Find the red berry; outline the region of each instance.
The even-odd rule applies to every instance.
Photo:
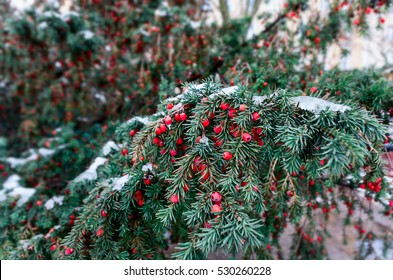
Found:
[[[172,195],[170,198],[170,202],[173,203],[178,203],[179,201],[179,199],[178,195]]]
[[[289,190],[285,193],[290,197],[292,197],[293,196],[293,192],[290,190]]]
[[[252,120],[255,121],[259,120],[260,119],[260,115],[259,112],[254,112],[252,115]]]
[[[204,119],[206,120],[202,120],[202,124],[204,128],[205,127],[209,126],[210,122],[208,119]]]
[[[310,180],[309,182],[309,186],[312,187],[316,184],[315,183],[314,180]]]
[[[211,200],[215,203],[217,203],[221,202],[222,198],[222,195],[218,192],[213,192],[211,196]]]
[[[167,130],[167,129],[166,125],[162,124],[161,124],[159,128],[159,131],[160,129],[161,133],[165,133]]]
[[[100,237],[98,236],[100,236],[105,232],[101,229],[99,229],[98,231],[97,229],[96,236]]]
[[[248,142],[250,142],[252,138],[250,134],[248,133],[243,133],[242,137],[243,141]]]
[[[177,152],[176,150],[170,150],[170,154],[172,157],[176,156]]]
[[[372,12],[372,8],[371,7],[367,7],[365,12],[367,13],[365,14],[370,14]]]
[[[107,216],[107,212],[105,210],[101,210],[101,215],[102,217],[106,217]]]
[[[167,103],[167,109],[170,110],[174,107],[173,103],[169,103],[168,105]]]
[[[365,189],[366,188],[365,183],[364,185],[363,183],[359,185],[360,190],[361,189]]]
[[[131,130],[129,133],[129,134],[132,138],[135,134],[135,130]]]
[[[223,158],[228,161],[234,156],[229,152],[224,152],[223,154]]]
[[[214,213],[221,212],[222,210],[221,206],[218,204],[214,204],[212,207],[212,208],[211,212]]]
[[[321,40],[319,37],[316,37],[314,40],[315,43],[318,44],[322,41]]]
[[[246,111],[247,110],[247,106],[245,104],[241,104],[239,107],[239,110],[242,111]]]
[[[178,138],[176,142],[176,144],[181,145],[183,143],[183,139],[182,138]]]
[[[153,143],[156,145],[158,145],[160,141],[160,139],[156,137],[153,139]]]
[[[393,207],[393,200],[392,200],[389,202],[389,206],[392,207]]]
[[[73,253],[74,250],[71,248],[67,248],[65,251],[65,255],[69,255]]]
[[[57,247],[56,245],[52,245],[50,248],[50,251],[55,251]]]
[[[223,129],[222,126],[218,125],[219,126],[214,127],[214,129],[213,129],[216,134],[219,134],[222,130]]]
[[[164,121],[166,125],[170,125],[172,122],[172,118],[168,116],[166,117],[165,117]]]
[[[138,203],[139,206],[143,206],[144,204],[144,199],[143,198],[139,200]]]
[[[0,171],[3,171],[4,169],[4,165],[0,164]]]
[[[380,21],[381,24],[384,24],[385,23],[385,19],[383,18],[381,18]]]
[[[36,205],[38,206],[42,206],[43,202],[41,200],[37,200],[39,201],[36,201]]]
[[[180,119],[181,121],[185,121],[187,118],[187,114],[185,113],[181,113],[180,115]]]
[[[316,93],[317,92],[317,88],[315,87],[313,87],[309,90],[313,93]]]
[[[230,105],[224,102],[223,101],[220,105],[220,108],[223,110],[227,110],[230,106]]]
[[[150,185],[151,184],[151,180],[148,178],[149,179],[145,179],[144,182],[146,185]]]
[[[174,116],[175,121],[178,122],[181,120],[179,112],[178,114],[177,112]]]
[[[355,19],[353,22],[354,25],[359,25],[360,21],[359,19]]]
[[[128,154],[128,150],[127,149],[123,149],[122,151],[122,155],[125,156]]]
[[[231,108],[228,113],[229,118],[231,118],[235,117],[235,115],[237,112],[237,110],[233,108]]]

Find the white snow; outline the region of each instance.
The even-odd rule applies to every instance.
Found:
[[[134,121],[138,121],[144,124],[145,125],[147,125],[152,122],[151,121],[148,117],[134,117],[130,119],[126,122],[129,123],[130,123]]]
[[[200,140],[200,144],[201,143],[207,144],[209,140],[206,136],[207,135],[203,135]]]
[[[142,167],[142,171],[147,172],[147,171],[151,171],[153,174],[154,172],[152,163],[148,162],[150,163],[148,163],[143,166]]]
[[[6,162],[8,162],[11,166],[11,168],[14,168],[20,165],[23,165],[31,161],[37,160],[39,157],[39,155],[32,149],[29,150],[30,155],[26,158],[20,158],[10,157],[6,158]]]
[[[75,182],[80,182],[84,180],[95,180],[97,177],[97,168],[102,165],[106,162],[106,158],[101,157],[97,157],[94,161],[93,164],[91,164],[89,168],[79,175],[72,181]]]
[[[63,149],[68,145],[60,145],[55,149],[39,148],[37,151],[33,149],[29,149],[30,156],[29,156],[25,158],[21,158],[9,157],[4,160],[9,163],[11,166],[11,168],[14,168],[18,166],[23,165],[31,161],[33,161],[38,160],[39,156],[48,157],[52,155],[59,150]]]
[[[119,146],[113,141],[111,140],[106,143],[102,149],[103,154],[106,156],[110,153],[112,149],[116,150],[117,151],[119,150]]]
[[[83,30],[85,31],[81,31],[78,33],[82,34],[85,40],[88,40],[94,37],[94,33],[92,31],[88,30]]]
[[[327,109],[331,111],[335,111],[344,112],[351,109],[349,106],[333,103],[319,98],[307,96],[301,96],[297,97],[290,98],[293,103],[298,105],[301,109],[309,111],[318,114],[323,110]]]
[[[54,208],[55,204],[62,205],[64,198],[64,196],[55,196],[53,197],[47,201],[46,201],[44,205],[47,210],[50,210]]]
[[[121,190],[124,186],[129,180],[130,178],[130,174],[129,176],[128,174],[121,177],[115,178],[113,178],[112,189],[117,191],[121,191]]]
[[[14,174],[10,176],[9,176],[5,182],[3,184],[3,188],[0,192],[0,201],[4,201],[8,198],[6,197],[15,196],[20,196],[20,197],[17,202],[17,206],[20,206],[27,202],[31,196],[35,193],[36,190],[31,188],[27,188],[23,187],[20,183],[21,177],[18,175]]]
[[[97,93],[93,96],[102,102],[103,103],[107,102],[106,101],[106,98],[104,94],[98,93]]]
[[[41,22],[38,26],[38,28],[42,29],[46,29],[48,26],[47,22]]]

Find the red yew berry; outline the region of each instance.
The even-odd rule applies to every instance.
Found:
[[[246,111],[247,110],[247,106],[245,104],[241,104],[239,107],[239,110],[242,111]]]
[[[383,18],[384,17],[380,18],[380,23],[383,24],[385,23],[385,19]]]
[[[222,195],[218,192],[213,192],[211,195],[211,201],[212,199],[213,203],[217,203],[221,202],[222,199]]]
[[[252,120],[255,121],[259,120],[260,119],[260,115],[259,112],[254,112],[252,115]]]
[[[309,186],[312,187],[315,185],[315,181],[314,180],[310,180],[309,182]]]
[[[122,155],[125,156],[128,154],[128,150],[126,149],[122,149]]]
[[[223,158],[228,161],[234,156],[229,152],[224,152],[223,154]]]
[[[177,195],[172,195],[170,198],[170,202],[175,204],[179,202],[179,196]]]
[[[169,103],[168,105],[167,103],[167,109],[170,110],[174,107],[173,103]]]
[[[250,134],[248,133],[243,133],[242,138],[244,142],[250,142],[252,138]]]
[[[313,93],[316,93],[317,92],[317,88],[315,87],[313,87],[309,90]]]
[[[67,248],[65,251],[65,255],[71,255],[72,254],[74,250],[71,248]]]
[[[172,122],[172,118],[168,116],[166,117],[165,117],[164,121],[166,125],[170,125]]]
[[[319,37],[316,37],[314,40],[315,43],[318,44],[322,41],[321,40]]]
[[[286,193],[289,197],[293,197],[293,192],[290,190],[289,189]]]
[[[187,118],[187,114],[185,113],[181,113],[180,115],[180,119],[181,121],[185,121]]]
[[[175,121],[177,122],[181,121],[181,118],[179,113],[176,113],[174,116]]]
[[[218,204],[214,204],[212,207],[212,208],[211,212],[213,213],[217,213],[222,211],[222,209],[220,205]]]
[[[107,212],[105,210],[101,210],[101,216],[105,218],[107,216]]]
[[[147,185],[150,185],[151,184],[151,180],[148,178],[146,179],[144,179],[144,183]]]
[[[219,134],[222,130],[223,129],[222,126],[218,125],[219,126],[214,127],[214,129],[213,129],[216,134]]]
[[[56,245],[52,245],[50,248],[50,251],[55,251],[57,247]]]
[[[97,229],[96,236],[100,237],[98,236],[100,236],[105,232],[101,229],[99,229],[98,231]]]
[[[170,155],[173,157],[175,157],[177,153],[177,151],[175,150],[170,150]]]
[[[176,144],[181,145],[183,143],[183,139],[182,138],[178,138],[176,142]]]
[[[129,134],[132,138],[135,134],[135,130],[131,130],[129,133]]]
[[[237,110],[232,108],[230,109],[229,110],[228,114],[229,118],[231,118],[235,117],[235,115],[237,112]]]
[[[159,128],[161,132],[161,133],[165,133],[167,130],[167,129],[166,125],[162,124],[161,124]]]
[[[227,110],[230,106],[230,105],[224,102],[223,101],[220,105],[220,108],[223,110]]]
[[[39,201],[36,201],[36,204],[38,207],[42,206],[43,202],[41,200],[37,200]]]
[[[204,119],[203,121],[202,119],[202,126],[205,127],[209,126],[210,122],[208,119]]]

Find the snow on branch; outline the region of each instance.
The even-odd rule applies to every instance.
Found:
[[[75,182],[80,182],[84,180],[95,180],[97,177],[97,168],[102,165],[106,162],[106,158],[100,157],[98,157],[94,160],[93,164],[91,164],[89,168],[79,175],[72,181]]]
[[[23,187],[20,183],[21,177],[18,175],[14,174],[10,176],[9,176],[5,182],[3,184],[3,188],[0,192],[0,201],[4,201],[9,197],[18,196],[20,197],[17,202],[17,206],[20,206],[27,202],[31,196],[35,193],[35,189]]]

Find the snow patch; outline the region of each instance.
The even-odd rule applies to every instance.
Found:
[[[3,190],[0,190],[0,201],[4,201],[8,198],[6,197],[15,196],[20,196],[20,197],[17,202],[17,206],[20,206],[27,202],[31,196],[35,193],[36,190],[31,188],[27,188],[23,187],[20,183],[21,177],[18,175],[14,174],[10,176],[9,176],[5,182],[3,184]]]
[[[114,180],[112,184],[112,189],[117,191],[121,191],[121,190],[124,186],[129,180],[130,179],[130,175],[124,175],[124,176],[116,178],[113,178]]]
[[[297,97],[292,97],[291,100],[294,104],[298,105],[301,109],[309,111],[318,114],[322,111],[326,109],[330,110],[331,111],[344,112],[351,109],[349,106],[333,103],[319,98],[307,96],[301,96]]]
[[[131,119],[127,121],[127,123],[131,123],[135,121],[138,121],[144,124],[145,125],[147,125],[151,123],[152,121],[147,117],[135,117],[131,118]]]
[[[113,141],[108,141],[104,146],[102,149],[103,154],[106,156],[109,154],[110,154],[111,150],[113,149],[117,151],[119,150],[119,146]]]
[[[76,177],[73,181],[74,182],[80,182],[84,180],[95,180],[97,177],[97,168],[102,165],[106,162],[106,158],[101,157],[97,157],[87,170],[82,173]]]
[[[39,155],[32,149],[29,150],[29,151],[31,155],[29,157],[25,158],[20,158],[10,157],[6,158],[6,162],[7,162],[10,164],[11,168],[14,168],[20,165],[23,165],[31,161],[34,161],[38,159],[39,157]]]
[[[85,31],[80,31],[79,34],[82,34],[85,40],[88,40],[93,38],[94,37],[94,33],[92,31],[88,30],[83,30]]]
[[[55,204],[61,205],[63,204],[64,196],[55,196],[53,197],[47,201],[46,201],[44,205],[47,210],[50,210],[54,208]]]
[[[148,162],[150,163],[148,163],[143,166],[142,167],[142,171],[146,172],[150,171],[151,173],[155,174],[152,163]]]
[[[47,22],[41,22],[38,26],[39,29],[46,29],[48,26]]]

